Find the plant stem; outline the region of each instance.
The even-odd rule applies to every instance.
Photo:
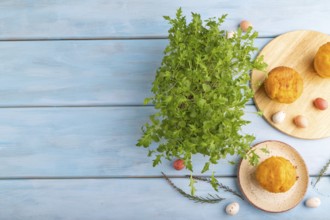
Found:
[[[316,185],[320,180],[323,175],[324,177],[324,175],[328,169],[330,165],[330,158],[328,161],[321,170],[318,175],[317,179],[314,184],[313,187],[317,186]]]
[[[217,183],[218,188],[222,189],[226,192],[229,192],[243,200],[244,200],[243,196],[236,191],[232,189],[227,186],[222,184],[223,183]],[[206,182],[211,183],[211,180],[208,178],[203,177],[199,177],[193,176],[192,178],[196,180],[198,180]]]
[[[178,192],[182,195],[190,200],[191,200],[197,203],[207,203],[214,204],[220,202],[225,199],[217,195],[208,194],[208,196],[207,197],[195,196],[189,194],[185,192],[174,184],[162,171],[163,178],[164,177],[169,184]]]

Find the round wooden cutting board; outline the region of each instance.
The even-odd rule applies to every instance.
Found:
[[[314,57],[319,47],[327,42],[330,42],[330,36],[319,32],[311,31],[294,31],[279,36],[266,45],[261,51],[258,56],[264,56],[264,60],[268,65],[266,73],[256,70],[252,72],[251,81],[251,86],[255,93],[254,101],[258,109],[263,112],[264,118],[273,126],[279,130],[291,136],[304,139],[317,139],[330,137],[330,108],[322,111],[317,109],[313,106],[313,100],[318,97],[325,98],[330,105],[330,78],[322,78],[317,75],[314,69],[313,64]],[[263,82],[268,72],[278,66],[286,66],[295,69],[303,78],[304,82],[303,93],[296,101],[290,104],[279,103],[270,99],[266,94],[264,89]],[[297,128],[293,122],[293,118],[298,115],[303,115],[309,119],[309,125],[305,128]],[[271,119],[272,115],[278,111],[282,111],[286,112],[286,117],[283,123],[279,124],[274,124]]]

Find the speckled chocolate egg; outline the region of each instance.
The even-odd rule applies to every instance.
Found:
[[[236,202],[235,202],[228,204],[226,207],[226,212],[228,215],[232,215],[232,216],[237,214],[239,211],[239,204]]]
[[[307,117],[306,117],[302,115],[299,115],[295,117],[294,120],[293,119],[295,125],[300,128],[304,128],[308,127],[309,122],[308,121]]]

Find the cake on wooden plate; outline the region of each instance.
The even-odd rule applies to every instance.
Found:
[[[259,184],[266,190],[273,193],[279,193],[288,191],[295,183],[297,179],[296,169],[291,162],[283,157],[276,156],[272,156],[259,164],[256,170],[255,176]]]
[[[280,66],[273,69],[269,72],[268,76],[265,80],[264,85],[265,90],[268,97],[281,103],[291,103],[298,99],[302,93],[303,89],[303,80],[299,73],[292,68],[283,66]]]
[[[330,77],[330,42],[327,42],[327,43],[321,46],[315,56],[314,61],[314,67],[317,73],[322,77],[327,78],[325,77]]]

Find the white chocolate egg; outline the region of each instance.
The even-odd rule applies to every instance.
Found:
[[[321,201],[318,197],[312,197],[308,199],[307,199],[305,203],[306,206],[310,208],[317,208],[319,205],[320,207]]]
[[[279,111],[272,115],[272,120],[275,124],[279,124],[283,122],[286,116],[286,113],[282,111]]]
[[[226,207],[226,212],[228,215],[232,215],[232,216],[237,214],[239,211],[239,204],[236,202],[235,202],[228,204]]]
[[[233,38],[236,32],[234,31],[230,31],[228,32],[227,33],[227,37],[228,39]]]

